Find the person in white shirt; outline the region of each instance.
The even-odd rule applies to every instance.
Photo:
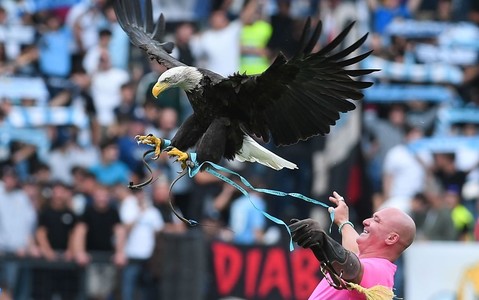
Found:
[[[409,212],[411,208],[411,202],[415,194],[423,191],[426,179],[426,172],[420,160],[412,150],[408,148],[407,144],[422,137],[423,134],[421,129],[414,127],[406,126],[405,138],[404,142],[393,147],[386,153],[383,166],[383,190],[385,201],[381,207],[390,206],[399,208],[404,211]]]
[[[1,169],[0,194],[0,254],[10,254],[19,257],[24,257],[28,255],[37,257],[41,254],[34,242],[34,232],[37,220],[37,215],[29,197],[23,190],[18,187],[18,182],[17,175],[13,167],[8,166]],[[0,263],[0,287],[3,291],[7,299],[10,295],[14,299],[26,299],[30,291],[28,281],[31,275],[30,270],[26,268],[22,268],[17,260],[6,261]]]
[[[154,299],[156,294],[155,288],[157,285],[151,273],[149,272],[147,264],[154,252],[156,240],[156,234],[164,228],[164,221],[159,212],[148,200],[143,190],[136,191],[134,195],[125,186],[117,186],[117,192],[120,192],[121,201],[120,210],[120,218],[123,224],[127,225],[128,235],[125,250],[126,255],[128,258],[128,265],[123,269],[122,299],[125,300],[135,299],[135,293],[137,289],[141,292],[143,299]]]
[[[121,102],[121,86],[129,81],[130,79],[128,72],[122,69],[112,67],[108,50],[102,50],[100,54],[99,63],[97,71],[92,74],[91,92],[97,113],[98,120],[104,131],[110,126],[114,124],[115,120],[114,110]]]
[[[190,43],[192,52],[199,62],[197,66],[208,69],[223,76],[227,76],[239,71],[240,65],[240,36],[243,24],[250,16],[254,14],[257,0],[250,0],[241,13],[240,18],[232,21],[228,20],[227,11],[220,9],[212,12],[209,19],[210,29],[193,38]]]

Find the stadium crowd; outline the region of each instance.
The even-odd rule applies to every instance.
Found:
[[[250,198],[243,196],[233,187],[206,173],[178,181],[172,189],[172,198],[181,215],[209,226],[189,228],[174,215],[169,206],[169,187],[180,167],[164,155],[152,163],[154,182],[140,190],[130,190],[127,184],[142,182],[150,176],[143,163],[142,155],[150,147],[136,144],[135,136],[152,133],[160,137],[171,138],[179,124],[192,112],[183,91],[171,89],[154,100],[150,89],[165,69],[132,45],[118,23],[110,0],[2,0],[0,5],[0,286],[3,292],[0,299],[51,299],[54,295],[71,300],[79,289],[68,284],[79,275],[73,270],[38,269],[20,268],[21,259],[42,259],[51,263],[62,261],[88,267],[86,287],[90,299],[108,299],[115,293],[123,299],[135,299],[139,290],[145,299],[158,299],[158,277],[151,266],[159,233],[182,234],[198,229],[209,239],[221,239],[240,244],[276,244],[284,233],[266,219],[250,202],[284,220],[315,216],[313,206],[294,200],[267,201],[268,196],[252,192]],[[364,63],[367,67],[383,69],[371,77],[375,84],[358,105],[360,136],[358,149],[363,170],[362,195],[351,208],[369,212],[388,205],[399,207],[415,218],[419,240],[479,241],[479,146],[478,140],[479,84],[479,1],[435,0],[233,0],[187,1],[153,0],[155,18],[162,12],[166,16],[167,38],[175,42],[174,56],[186,64],[206,68],[226,76],[238,71],[256,74],[265,70],[280,50],[288,57],[294,53],[306,16],[323,22],[323,32],[318,47],[330,41],[352,20],[357,20],[348,43],[370,31],[367,46],[375,51]],[[331,191],[321,192],[317,185],[321,163],[316,154],[326,138],[318,137],[274,152],[299,165],[295,173],[275,172],[256,165],[224,162],[225,166],[239,172],[256,187],[265,187],[322,198]],[[112,264],[94,264],[94,254],[98,252],[109,254]]]

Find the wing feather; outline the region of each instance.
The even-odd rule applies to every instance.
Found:
[[[114,0],[113,5],[119,24],[129,37],[132,43],[146,52],[150,58],[154,60],[168,68],[185,65],[169,55],[175,46],[172,42],[162,42],[165,31],[165,20],[163,15],[161,14],[156,24],[153,24],[153,14],[151,0],[147,0],[143,11],[141,5],[141,0]]]
[[[317,43],[318,38],[319,39],[322,29],[322,23],[323,22],[319,21],[313,33],[313,34],[304,50],[303,49],[303,54],[307,54],[311,52]]]
[[[142,20],[142,14],[140,5],[138,1],[127,1],[132,4],[130,5],[131,7],[132,15],[136,24],[138,25],[142,23],[141,20]],[[139,23],[140,21],[141,23]]]
[[[144,21],[144,24],[143,24],[145,32],[152,32],[153,28],[154,28],[153,13],[152,2],[150,1],[145,1]]]
[[[154,30],[152,34],[152,38],[155,40],[161,40],[163,37],[165,29],[165,22],[166,22],[163,14],[160,14],[159,18],[155,25]]]
[[[329,133],[331,128],[340,117],[340,113],[345,113],[352,110],[357,106],[351,101],[363,99],[363,90],[371,86],[372,82],[352,79],[378,71],[374,69],[359,69],[352,66],[369,56],[371,51],[357,55],[353,54],[363,45],[369,35],[364,35],[352,44],[339,51],[335,49],[343,43],[346,37],[354,26],[354,22],[345,27],[339,35],[316,53],[311,52],[316,44],[321,32],[322,25],[319,21],[313,31],[310,27],[311,23],[308,19],[301,37],[301,45],[297,53],[288,61],[281,53],[266,71],[259,75],[249,76],[237,74],[231,76],[220,84],[233,81],[242,83],[236,98],[230,100],[229,106],[238,105],[244,112],[249,106],[249,119],[243,121],[243,127],[249,132],[261,137],[267,142],[271,137],[276,145],[289,145],[316,135],[323,135]]]
[[[328,44],[314,55],[316,56],[320,56],[328,54],[330,52],[335,49],[338,45],[342,43],[347,35],[350,31],[355,23],[356,22],[352,22],[334,39]]]

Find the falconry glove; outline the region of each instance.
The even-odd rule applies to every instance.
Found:
[[[358,257],[352,252],[347,250],[340,244],[323,231],[319,223],[311,219],[299,220],[293,219],[289,226],[292,236],[292,240],[302,247],[311,249],[315,256],[320,262],[323,273],[329,273],[331,280],[330,284],[334,287],[340,289],[346,288],[344,281],[355,281],[359,278],[361,270],[361,264]]]

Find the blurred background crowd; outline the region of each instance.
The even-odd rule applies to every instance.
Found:
[[[155,100],[151,94],[151,87],[165,69],[132,45],[117,22],[111,0],[1,0],[0,6],[0,285],[3,299],[73,299],[83,288],[91,299],[109,299],[115,295],[124,299],[137,299],[138,291],[147,299],[158,299],[158,277],[155,273],[158,234],[189,235],[194,234],[241,244],[276,244],[285,239],[285,230],[264,218],[261,208],[282,219],[311,217],[328,219],[323,208],[286,198],[275,199],[252,191],[249,198],[243,196],[233,187],[206,173],[177,181],[171,195],[177,210],[188,219],[195,219],[206,226],[189,228],[174,215],[169,206],[169,187],[180,167],[164,156],[152,162],[154,182],[140,190],[129,190],[127,184],[142,182],[150,176],[143,163],[142,155],[150,147],[136,144],[135,136],[151,133],[169,139],[191,110],[183,91],[170,89]],[[360,66],[381,69],[370,77],[375,84],[355,111],[343,116],[329,136],[316,138],[280,149],[267,144],[274,152],[298,165],[300,170],[276,172],[255,165],[224,162],[224,166],[239,172],[255,186],[300,193],[322,200],[335,189],[350,201],[353,221],[360,231],[361,219],[380,207],[394,205],[408,211],[417,223],[418,239],[471,242],[479,239],[478,215],[479,181],[479,63],[479,0],[153,0],[154,17],[166,16],[166,39],[176,43],[172,55],[186,64],[206,68],[225,76],[238,71],[253,74],[263,72],[281,50],[288,58],[295,53],[305,18],[312,17],[313,23],[323,20],[323,30],[317,49],[329,42],[352,20],[357,22],[346,42],[350,44],[370,32],[364,51],[374,49],[373,54]],[[77,269],[23,268],[19,262],[27,259],[69,263],[74,266],[90,266],[84,286],[76,286]],[[94,266],[95,253],[106,254],[111,264]]]

